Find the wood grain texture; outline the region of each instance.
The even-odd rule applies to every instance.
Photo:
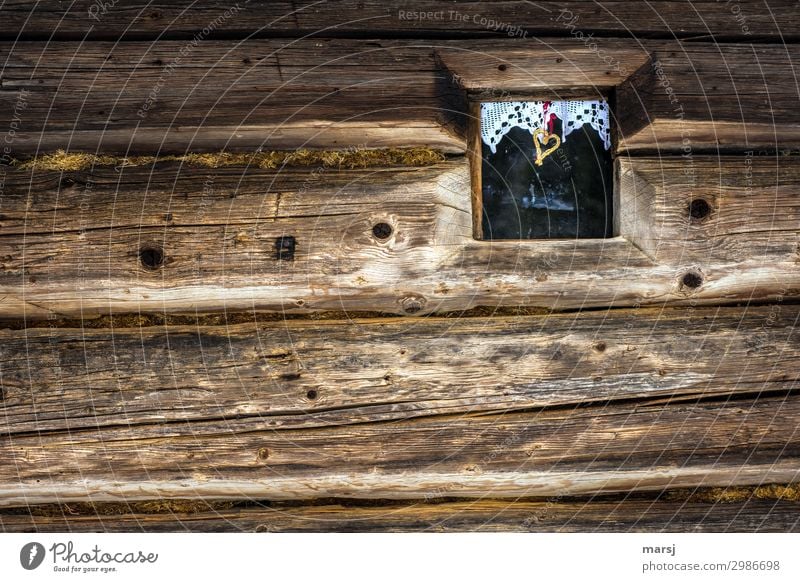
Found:
[[[800,359],[795,328],[800,317],[800,306],[781,305],[747,309],[620,310],[546,316],[408,320],[358,320],[349,323],[293,321],[223,326],[178,326],[106,330],[37,328],[0,332],[1,436],[158,424],[157,435],[183,435],[183,422],[194,422],[193,431],[235,430],[319,428],[438,415],[497,412],[620,401],[755,395],[794,390],[799,379]]]
[[[624,220],[620,237],[602,240],[474,241],[469,170],[463,158],[426,168],[389,168],[346,171],[288,168],[276,171],[237,167],[209,169],[172,164],[62,172],[11,169],[5,174],[0,221],[0,317],[32,320],[137,312],[191,313],[224,310],[282,311],[300,314],[323,310],[420,315],[489,306],[541,307],[558,310],[590,307],[729,303],[750,300],[787,300],[798,295],[797,213],[793,193],[800,183],[797,158],[751,157],[701,158],[622,158],[619,196]],[[688,225],[687,197],[706,196],[716,209],[705,223]],[[163,248],[165,264],[157,270],[145,269],[139,259],[140,248]],[[277,260],[275,240],[284,235],[297,238],[294,261]],[[380,221],[392,226],[392,235],[382,241],[371,230]],[[693,290],[682,283],[689,271],[702,275],[702,286]]]
[[[597,39],[588,44],[576,38],[530,38],[486,41],[336,40],[165,41],[123,43],[1,43],[0,127],[13,128],[5,154],[19,157],[57,149],[137,153],[267,149],[426,146],[460,154],[466,150],[467,98],[549,97],[615,95],[618,151],[696,153],[762,148],[795,150],[800,147],[796,74],[798,48],[794,45],[750,45]]]
[[[763,397],[753,400],[640,405],[628,404],[535,412],[449,416],[293,430],[273,431],[256,417],[249,425],[233,429],[223,420],[213,423],[178,423],[39,434],[3,436],[0,442],[0,463],[9,469],[0,477],[0,506],[26,506],[30,504],[185,498],[281,500],[319,498],[421,499],[431,495],[474,498],[575,496],[636,491],[658,491],[674,487],[753,485],[800,480],[800,437],[797,430],[800,402],[796,396]]]
[[[702,43],[651,41],[633,42],[613,39],[571,40],[527,39],[490,44],[484,42],[443,44],[436,51],[445,68],[453,73],[459,84],[473,99],[500,100],[532,98],[556,100],[576,97],[594,99],[613,96],[614,141],[617,152],[628,151],[639,154],[657,151],[690,157],[699,153],[744,151],[756,148],[797,150],[800,122],[794,105],[800,95],[796,73],[800,55],[794,46],[756,45],[724,43],[713,45]]]
[[[19,45],[7,43],[0,44],[0,59],[3,63],[0,97],[2,127],[10,126],[16,118],[14,135],[3,145],[14,155],[61,148],[119,154],[221,150],[320,148],[428,146],[451,152],[463,152],[464,140],[446,117],[452,100],[461,96],[448,87],[428,47],[376,42],[250,40],[245,43],[216,41],[135,43],[57,43]]]
[[[782,256],[786,258],[797,257],[800,240],[800,203],[796,195],[800,182],[800,165],[786,159],[757,157],[751,154],[740,157],[703,157],[619,158],[617,187],[620,200],[618,208],[622,234],[660,264],[703,264],[711,260],[727,261],[751,257],[767,263]]]
[[[519,2],[267,1],[171,3],[13,0],[0,8],[0,320],[0,439],[0,531],[799,531],[797,497],[716,503],[660,493],[675,488],[797,482],[800,478],[798,306],[800,291],[800,164],[792,154],[800,150],[797,71],[800,16],[796,2],[618,1]],[[477,241],[468,158],[479,148],[468,132],[480,100],[571,98],[610,98],[615,118],[617,238],[591,241]],[[176,163],[57,172],[8,167],[8,161],[58,149],[121,155],[318,148],[337,150],[424,145],[452,155],[434,168],[321,169],[200,168]],[[582,311],[529,317],[363,318],[317,321],[320,311],[426,315],[482,306]],[[47,328],[41,320],[142,312],[189,315],[180,326]],[[272,321],[191,326],[191,314],[270,310]],[[191,513],[147,513],[152,499],[217,502]],[[148,502],[113,516],[75,510],[75,504]],[[291,260],[282,260],[275,245],[289,235],[298,243]],[[142,251],[164,254],[164,265],[150,270],[140,261]],[[392,229],[385,240],[372,232],[378,222]],[[63,516],[36,505],[62,503]]]
[[[212,34],[243,37],[253,34],[287,36],[362,36],[366,34],[420,36],[487,36],[568,34],[575,29],[598,36],[604,34],[698,38],[708,40],[715,38],[768,38],[780,41],[796,39],[800,24],[795,4],[789,0],[772,0],[756,3],[742,2],[732,6],[709,0],[696,0],[689,6],[684,2],[672,0],[647,2],[581,1],[523,3],[511,1],[485,2],[450,2],[418,1],[413,3],[373,0],[354,2],[327,1],[319,2],[298,2],[263,0],[244,2],[204,2],[200,4],[181,1],[156,6],[144,1],[125,2],[91,13],[92,0],[78,0],[66,4],[51,0],[35,2],[19,1],[4,4],[1,32],[5,37],[108,38],[141,38],[190,37],[213,25]],[[231,18],[224,15],[233,5],[242,7]],[[416,18],[413,12],[427,12],[427,18]]]
[[[458,85],[476,99],[501,100],[524,97],[552,100],[565,99],[574,93],[585,98],[602,98],[632,75],[650,63],[650,54],[647,48],[634,44],[606,41],[601,53],[578,42],[566,43],[562,41],[554,43],[539,40],[535,42],[497,43],[493,46],[489,43],[483,42],[476,45],[465,43],[454,46],[452,42],[436,50],[436,54],[445,69],[451,73]]]
[[[710,46],[685,43],[678,45],[655,42],[646,46],[651,49],[652,63],[627,79],[617,90],[618,149],[631,151],[653,150],[680,151],[681,155],[688,157],[710,148],[720,151],[744,151],[756,148],[796,150],[800,121],[792,104],[800,94],[797,81],[798,53],[794,47],[781,47],[741,44],[721,44],[713,51]]]
[[[728,504],[663,502],[630,500],[615,502],[602,501],[568,502],[555,499],[548,501],[514,501],[486,500],[365,507],[331,504],[301,507],[281,506],[258,508],[237,508],[191,513],[152,514],[131,512],[119,515],[70,515],[68,506],[62,515],[48,516],[0,513],[0,532],[264,532],[503,532],[645,532],[765,532],[788,533],[800,530],[800,508],[796,502],[751,500],[743,503]]]

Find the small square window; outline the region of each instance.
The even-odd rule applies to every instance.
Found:
[[[613,236],[613,184],[608,102],[604,100],[586,101],[571,100],[567,101],[529,101],[485,102],[480,104],[482,239],[547,239],[604,238]]]

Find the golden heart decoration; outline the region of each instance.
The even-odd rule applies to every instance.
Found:
[[[540,166],[542,165],[545,158],[555,152],[561,146],[561,140],[558,135],[549,133],[543,129],[536,129],[533,134],[533,139],[536,151],[535,165]],[[552,140],[556,140],[554,145],[543,151],[541,146],[547,146]]]

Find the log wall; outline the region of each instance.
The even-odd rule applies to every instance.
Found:
[[[800,128],[796,2],[769,0],[769,11],[744,1],[736,13],[717,1],[470,3],[320,2],[250,2],[239,6],[218,2],[108,5],[43,1],[0,8],[0,531],[796,531],[800,514],[795,484],[800,478],[797,321],[800,289]],[[473,235],[472,176],[474,104],[483,99],[607,97],[613,105],[617,237],[603,240],[479,241]]]

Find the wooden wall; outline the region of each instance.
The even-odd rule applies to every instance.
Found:
[[[96,4],[18,1],[0,9],[0,531],[336,531],[411,530],[574,531],[792,531],[800,528],[796,483],[800,478],[797,320],[800,316],[800,125],[796,2],[731,3],[507,2],[200,2]],[[473,239],[471,104],[483,99],[572,97],[609,97],[614,108],[617,238],[579,241],[480,241]],[[291,258],[275,248],[289,235],[297,242]],[[390,236],[377,236],[372,227],[388,223]],[[143,251],[160,259],[148,269]]]

